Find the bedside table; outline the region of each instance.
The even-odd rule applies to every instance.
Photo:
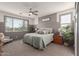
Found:
[[[59,35],[61,34],[56,34],[52,37],[54,38],[54,43],[62,45],[63,44],[63,40],[62,36]]]

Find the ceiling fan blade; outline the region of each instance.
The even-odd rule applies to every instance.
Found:
[[[36,12],[32,12],[33,15],[38,15],[38,13]]]
[[[35,14],[33,15],[37,15],[39,14]]]
[[[39,12],[37,10],[33,12]]]

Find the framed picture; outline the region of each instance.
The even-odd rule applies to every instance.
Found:
[[[44,18],[46,19],[42,19],[42,21],[49,21],[51,19],[49,18]]]

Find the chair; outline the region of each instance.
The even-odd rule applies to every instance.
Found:
[[[4,34],[2,33],[0,33],[0,52],[4,52],[2,51],[2,47],[4,43],[3,42],[4,38]]]
[[[0,46],[3,42],[4,38],[4,34],[2,33],[0,33]]]

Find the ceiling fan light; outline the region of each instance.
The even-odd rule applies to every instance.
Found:
[[[28,13],[31,15],[32,15],[32,13]]]
[[[31,14],[33,13],[29,13],[29,16],[33,15]]]

